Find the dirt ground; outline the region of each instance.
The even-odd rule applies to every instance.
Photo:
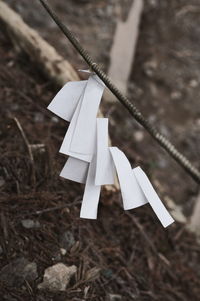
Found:
[[[67,127],[66,123],[58,119],[45,109],[57,90],[39,71],[26,55],[16,53],[6,34],[0,31],[0,97],[1,105],[0,118],[1,122],[0,135],[0,201],[1,205],[0,242],[0,300],[12,301],[17,300],[58,301],[83,300],[198,300],[200,292],[199,264],[200,248],[193,236],[186,231],[184,226],[176,223],[164,231],[148,206],[126,213],[122,211],[120,194],[103,191],[101,201],[98,221],[79,220],[80,203],[83,191],[83,187],[75,183],[62,180],[58,175],[66,159],[59,154],[58,150]],[[199,18],[200,8],[197,1],[166,1],[154,1],[145,1],[145,8],[142,20],[138,48],[129,85],[129,95],[146,116],[199,168],[200,124],[200,107],[198,98],[200,90]],[[111,119],[110,133],[113,143],[125,151],[129,159],[136,165],[140,164],[150,176],[159,193],[164,200],[171,199],[182,207],[185,214],[189,216],[198,192],[198,186],[193,181],[152,139],[128,114],[118,103],[109,106],[103,102],[102,109]],[[97,61],[106,67],[109,61],[109,52],[116,23],[119,17],[126,17],[131,1],[68,1],[69,5],[60,0],[52,3],[58,12]],[[9,0],[10,4],[23,15],[25,20],[34,27],[70,61],[77,69],[87,67],[55,26],[37,2],[17,1]],[[72,280],[68,289],[62,293],[54,293],[38,290],[37,285],[41,282],[45,269],[58,262],[77,266],[79,272]],[[16,267],[26,260],[37,266],[37,273],[32,269],[26,281],[22,281],[19,271],[11,272],[7,265],[11,263]],[[19,123],[25,133],[34,153],[34,165],[32,164],[26,144],[18,127]],[[23,224],[28,219],[35,224],[28,230]],[[60,248],[65,248],[68,252],[63,256]]]

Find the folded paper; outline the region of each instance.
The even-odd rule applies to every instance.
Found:
[[[81,209],[80,217],[85,218],[92,219],[96,219],[99,200],[100,194],[101,185],[112,184],[114,183],[114,167],[113,162],[108,146],[108,118],[97,118],[96,121],[97,124],[96,129],[96,146],[94,150],[94,155],[89,167],[88,175],[85,188]]]
[[[65,120],[70,122],[77,106],[79,99],[80,101],[81,94],[83,94],[85,88],[87,83],[86,79],[85,81],[81,81],[69,82],[58,92],[50,104],[49,103],[48,109],[58,116]]]
[[[90,164],[86,183],[85,188],[84,194],[81,207],[80,217],[83,218],[91,219],[95,219],[97,218],[97,214],[99,201],[101,186],[99,185],[95,185],[96,162],[96,159],[94,155],[92,162]]]
[[[60,174],[60,176],[66,179],[74,181],[80,183],[86,183],[86,180],[88,171],[89,163],[86,162],[72,157],[69,157],[62,170]]]
[[[95,181],[95,185],[109,185],[114,184],[115,180],[115,172],[113,160],[108,146],[108,118],[97,118],[97,140],[96,149],[97,147],[96,154],[96,168]]]
[[[91,75],[88,80],[84,92],[79,101],[77,107],[73,116],[67,132],[65,136],[62,144],[60,150],[61,153],[80,159],[87,162],[91,162],[93,156],[96,140],[96,117],[99,106],[105,86],[98,80],[96,75]]]
[[[161,223],[162,223],[163,227],[167,227],[168,226],[172,223],[174,222],[174,220],[167,210],[157,194],[148,178],[141,168],[139,167],[133,169],[133,173],[135,176],[146,198],[157,216]]]
[[[130,164],[125,154],[116,147],[109,147],[110,151],[112,155],[117,172],[120,185],[123,203],[124,209],[127,210],[133,209],[137,207],[141,206],[147,203],[147,200],[139,185],[133,172]]]

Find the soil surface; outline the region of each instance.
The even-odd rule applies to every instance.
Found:
[[[9,301],[20,300],[55,301],[84,300],[198,300],[200,292],[199,264],[200,256],[200,248],[192,234],[188,233],[183,225],[177,223],[164,230],[148,206],[126,213],[122,210],[120,193],[102,191],[98,221],[79,220],[79,213],[83,187],[75,183],[59,179],[59,173],[66,159],[59,154],[58,150],[67,128],[66,123],[58,119],[45,109],[57,90],[38,70],[25,54],[17,54],[13,48],[6,33],[0,32],[0,97],[1,105],[0,118],[1,122],[0,135],[0,201],[1,205],[0,218],[0,299]],[[198,98],[200,90],[199,18],[200,8],[197,1],[168,1],[155,1],[146,1],[141,26],[138,48],[130,81],[128,94],[147,117],[199,168],[200,124],[200,107]],[[109,106],[103,102],[102,109],[110,119],[110,132],[113,144],[125,151],[131,162],[136,165],[141,165],[150,176],[159,193],[165,201],[171,199],[182,207],[185,214],[189,217],[198,192],[198,186],[152,139],[128,114],[118,103]],[[119,18],[126,18],[131,1],[76,1],[69,1],[66,8],[66,1],[51,1],[57,11],[76,34],[97,61],[106,67],[109,61],[109,52],[116,23]],[[78,69],[86,66],[36,1],[31,4],[23,1],[8,1],[24,18],[30,25],[34,27],[70,61]],[[45,269],[60,261],[70,266],[76,264],[78,271],[65,292],[57,293],[37,289],[38,284],[42,282]],[[33,154],[34,165],[30,155],[30,146]],[[61,249],[66,249],[65,255]]]

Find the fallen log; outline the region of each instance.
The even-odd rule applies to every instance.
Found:
[[[59,55],[55,49],[38,34],[35,30],[31,28],[22,20],[21,16],[12,10],[7,4],[0,0],[0,21],[8,33],[14,45],[18,50],[23,51],[28,54],[32,61],[37,64],[37,65],[47,77],[54,81],[57,85],[62,86],[68,81],[73,80],[79,80],[79,76],[69,62]]]

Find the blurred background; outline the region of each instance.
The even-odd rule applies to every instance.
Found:
[[[65,122],[47,112],[46,107],[61,86],[42,72],[43,66],[19,47],[5,24],[0,20],[0,90],[1,112],[0,148],[1,152],[0,172],[1,210],[0,265],[1,270],[0,283],[0,295],[3,300],[175,300],[199,300],[200,286],[199,263],[200,249],[198,241],[199,230],[192,233],[187,228],[194,216],[199,198],[199,186],[149,135],[129,114],[113,96],[107,92],[101,104],[102,113],[109,118],[111,143],[124,151],[133,166],[139,165],[146,171],[166,206],[171,210],[177,222],[168,229],[163,230],[150,208],[140,208],[127,214],[122,211],[120,192],[103,190],[98,221],[85,221],[79,219],[80,200],[84,189],[80,185],[59,178],[59,173],[66,159],[58,151],[67,127]],[[84,0],[70,1],[62,0],[48,1],[63,21],[72,31],[98,64],[106,71],[141,111],[147,119],[181,151],[196,167],[200,169],[200,37],[200,4],[198,0],[162,0],[134,0],[98,0],[94,1]],[[4,2],[21,16],[26,24],[37,31],[76,70],[89,68],[55,24],[38,1],[8,0]],[[42,290],[37,287],[42,281],[45,269],[60,261],[69,266],[75,265],[78,271],[64,292],[52,292],[51,289]],[[32,274],[27,276],[24,271],[29,263]],[[34,158],[30,158],[30,144]]]

